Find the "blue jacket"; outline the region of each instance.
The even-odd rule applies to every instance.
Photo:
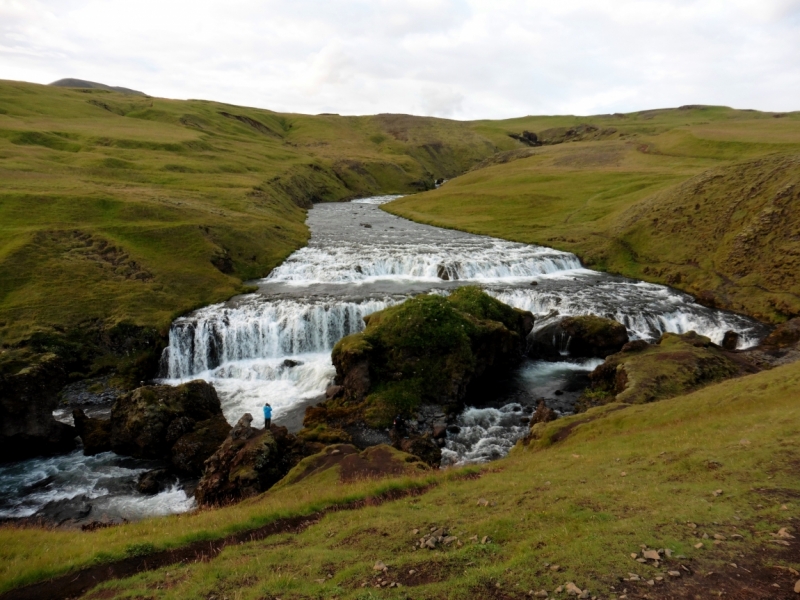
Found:
[[[267,419],[271,419],[272,411],[272,407],[268,406],[264,406],[263,408],[264,418]]]

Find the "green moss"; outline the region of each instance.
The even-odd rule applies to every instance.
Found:
[[[485,365],[478,358],[482,352],[493,352],[496,336],[520,342],[524,336],[524,322],[530,315],[507,306],[474,287],[465,287],[448,296],[422,295],[368,316],[366,329],[361,333],[345,337],[333,348],[332,359],[341,377],[360,362],[368,362],[370,385],[369,392],[363,404],[340,405],[332,402],[326,404],[327,418],[335,420],[333,410],[361,415],[371,427],[387,427],[397,415],[411,415],[422,402],[450,404],[463,398],[470,381],[481,374]],[[314,422],[313,409],[307,416],[308,425]]]

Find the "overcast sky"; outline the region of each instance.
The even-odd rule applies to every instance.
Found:
[[[800,0],[142,0],[0,0],[0,78],[46,83],[68,76],[139,89],[157,97],[209,99],[290,112],[360,114],[390,112],[440,116],[460,119],[503,118],[533,114],[593,114],[692,104],[716,104],[776,111],[800,110]]]

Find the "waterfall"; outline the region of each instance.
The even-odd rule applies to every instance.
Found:
[[[210,306],[175,321],[170,329],[169,342],[162,364],[166,366],[163,376],[170,379],[187,379],[239,361],[287,357],[310,353],[329,353],[340,338],[364,330],[364,316],[383,309],[396,301],[390,299],[355,302],[302,302],[294,300],[265,301],[259,296],[253,295],[244,299],[240,305],[232,307],[223,304]],[[220,370],[218,376],[233,376],[230,370]]]

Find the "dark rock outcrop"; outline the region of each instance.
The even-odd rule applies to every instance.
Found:
[[[176,387],[166,386],[144,386],[118,399],[112,408],[110,424],[110,446],[115,453],[142,458],[169,460],[173,472],[184,475],[198,477],[202,475],[205,461],[215,452],[226,439],[231,428],[222,413],[219,399],[213,386],[201,380],[197,380]]]
[[[89,418],[82,409],[73,409],[73,417],[76,430],[83,443],[83,452],[87,457],[111,450],[111,428],[110,421],[106,419]]]
[[[205,461],[218,449],[228,436],[231,428],[224,416],[220,414],[208,420],[197,422],[191,431],[179,437],[172,447],[170,461],[174,469],[180,473],[187,475],[198,476],[202,475]]]
[[[0,462],[18,460],[34,456],[58,454],[72,450],[76,444],[76,432],[73,427],[57,422],[52,414],[58,403],[58,393],[66,382],[67,376],[61,360],[54,353],[37,356],[35,362],[18,369],[9,365],[0,372]]]
[[[604,358],[620,351],[629,340],[627,329],[617,321],[592,315],[568,317],[544,327],[534,333],[529,345],[529,354],[533,357],[548,360],[559,360],[565,352],[574,357],[591,357]]]
[[[111,447],[115,453],[142,458],[163,458],[169,455],[171,448],[180,438],[193,430],[196,423],[208,420],[222,413],[219,399],[213,386],[201,380],[196,380],[176,387],[166,386],[145,386],[121,397],[114,404],[111,411]]]
[[[790,320],[776,327],[763,341],[761,346],[769,348],[785,348],[800,343],[800,317]]]
[[[137,490],[146,495],[154,495],[166,490],[173,484],[177,483],[177,477],[168,469],[155,469],[141,474],[137,483]]]
[[[321,444],[307,444],[300,441],[283,427],[273,426],[269,430],[252,428],[252,415],[247,413],[238,422],[218,449],[206,462],[203,476],[195,492],[196,500],[202,505],[222,504],[256,495],[267,490],[284,476],[304,457],[322,449]]]
[[[738,333],[732,330],[730,330],[725,332],[722,343],[722,346],[725,350],[732,351],[736,350],[739,342],[740,336]]]
[[[756,372],[759,368],[737,353],[725,351],[705,337],[692,332],[681,335],[666,332],[656,344],[633,342],[626,345],[622,352],[610,356],[590,374],[591,385],[579,399],[577,409],[581,410],[615,401],[632,404],[644,403],[668,398],[687,393],[704,385],[742,374]]]

